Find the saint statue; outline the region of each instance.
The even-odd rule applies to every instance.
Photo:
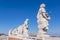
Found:
[[[29,19],[26,19],[23,25],[24,29],[23,33],[24,37],[26,37],[27,39],[28,35],[28,23]]]
[[[41,4],[40,7],[39,11],[38,12],[37,17],[38,29],[38,35],[36,36],[40,37],[44,37],[42,36],[46,35],[49,23],[48,25],[48,20],[49,22],[50,18],[47,13],[45,9],[45,4]]]

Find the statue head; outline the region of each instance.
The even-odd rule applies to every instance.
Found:
[[[30,20],[28,19],[27,17],[26,21]]]
[[[26,19],[24,23],[25,24],[27,24],[29,20],[30,19]]]
[[[41,8],[45,8],[45,4],[41,4],[40,6]]]

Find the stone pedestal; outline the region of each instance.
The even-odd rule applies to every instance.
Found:
[[[38,10],[37,18],[38,28],[38,32],[37,37],[42,38],[44,40],[45,39],[45,35],[47,35],[47,32],[49,24],[48,22],[50,19],[50,18],[47,13],[45,9],[45,4],[41,4],[40,7],[39,12]]]
[[[17,37],[13,36],[15,37],[11,36],[9,37],[8,35],[8,40],[22,40],[22,38],[20,38],[16,36]]]

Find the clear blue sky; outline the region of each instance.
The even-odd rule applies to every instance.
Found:
[[[0,33],[3,33],[8,34],[9,29],[13,29],[16,28],[24,22],[26,18],[29,18],[29,33],[33,33],[36,34],[38,30],[37,25],[37,20],[36,16],[38,12],[40,5],[42,2],[42,0],[0,0]],[[44,2],[46,5],[46,9],[51,18],[51,20],[49,22],[50,25],[49,26],[48,34],[53,35],[60,35],[60,0],[44,0]]]

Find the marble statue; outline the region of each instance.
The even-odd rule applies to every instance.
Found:
[[[17,28],[18,33],[17,36],[22,37],[23,37],[23,24],[21,25]]]
[[[11,28],[8,33],[9,37],[10,36],[12,35],[11,30]]]
[[[26,19],[26,20],[23,25],[24,29],[23,33],[24,37],[26,37],[27,39],[28,35],[28,23],[29,19]]]
[[[45,9],[45,4],[41,4],[40,7],[39,12],[38,10],[37,18],[38,28],[38,32],[37,37],[39,37],[43,38],[44,36],[45,35],[46,35],[49,23],[48,25],[48,20],[49,22],[50,18],[47,13]]]
[[[15,36],[19,33],[16,32],[18,32],[16,28],[12,31],[11,29],[9,32],[9,36],[12,36],[10,35]]]

